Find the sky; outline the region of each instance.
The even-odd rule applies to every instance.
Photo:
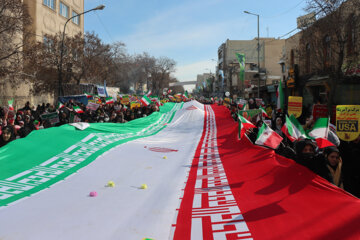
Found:
[[[95,32],[106,44],[118,41],[125,43],[128,54],[138,54],[146,52],[155,57],[167,56],[177,62],[175,75],[179,81],[195,81],[197,74],[208,73],[214,73],[217,62],[217,51],[220,45],[228,39],[233,40],[249,40],[257,37],[257,16],[245,14],[244,10],[260,15],[260,37],[288,38],[290,35],[285,35],[296,28],[296,18],[305,14],[304,8],[307,0],[85,0],[85,10],[91,9],[101,4],[106,6],[104,10],[92,12],[85,15],[85,31]],[[195,85],[189,85],[184,88],[190,91]]]

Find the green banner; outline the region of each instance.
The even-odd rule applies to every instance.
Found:
[[[160,108],[160,112],[155,112],[149,116],[144,118],[140,118],[123,124],[115,123],[92,123],[89,128],[82,131],[78,130],[74,127],[67,124],[59,127],[54,127],[42,130],[33,131],[27,137],[13,141],[0,149],[0,207],[8,204],[27,196],[31,195],[44,189],[74,173],[94,160],[103,153],[120,144],[133,140],[153,135],[165,128],[165,123],[170,123],[177,110],[182,109],[183,103],[168,103]]]
[[[236,53],[236,56],[239,62],[240,68],[239,77],[242,82],[244,82],[245,78],[245,54]]]

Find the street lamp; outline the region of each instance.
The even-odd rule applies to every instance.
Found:
[[[259,99],[260,97],[260,50],[259,33],[259,14],[255,14],[247,11],[244,11],[244,13],[252,15],[257,16],[257,22],[258,20],[257,28],[258,36],[257,40],[258,40],[257,48],[258,56],[258,94],[257,94]]]
[[[101,10],[102,10],[106,7],[103,5],[96,6],[98,7],[86,11],[73,16],[72,17],[67,19],[67,20],[65,23],[63,32],[62,36],[60,52],[60,61],[58,69],[58,77],[59,91],[59,95],[60,97],[63,93],[62,84],[62,74],[64,49],[64,42],[66,27],[67,23],[72,19],[80,16],[92,11]]]

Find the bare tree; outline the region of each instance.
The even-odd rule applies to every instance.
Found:
[[[24,38],[28,35],[24,32],[24,28],[31,23],[31,20],[26,7],[21,0],[0,0],[0,77],[9,76],[13,76],[13,74],[18,72],[18,70],[21,66],[22,52],[24,44]]]
[[[300,57],[303,59],[301,67],[303,74],[312,74],[328,76],[327,84],[328,90],[328,108],[330,113],[335,100],[336,86],[345,78],[344,74],[347,68],[353,65],[353,63],[359,61],[359,57],[358,50],[355,45],[357,40],[360,26],[359,24],[360,16],[358,9],[360,5],[358,0],[308,0],[306,10],[309,12],[315,12],[317,17],[317,21],[303,30],[300,42]]]

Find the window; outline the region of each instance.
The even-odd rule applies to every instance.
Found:
[[[292,49],[290,53],[290,66],[293,67],[294,63],[295,53],[294,55],[294,50]]]
[[[55,10],[55,0],[43,0],[43,4],[54,10]]]
[[[352,14],[349,19],[348,23],[347,46],[347,51],[348,55],[350,55],[354,54],[355,50],[356,42],[356,19],[354,14]]]
[[[305,63],[305,67],[306,73],[310,73],[311,69],[310,65],[311,63],[311,46],[309,42],[307,45],[306,43],[306,48]]]
[[[60,15],[61,15],[66,18],[70,17],[69,16],[69,7],[63,3],[61,1],[60,4],[60,10],[59,8]]]
[[[328,35],[327,34],[324,38],[324,64],[325,68],[329,67],[330,66],[331,56],[331,37]]]
[[[78,25],[79,25],[80,19],[80,17],[78,16],[76,17],[73,16],[75,16],[79,14],[74,11],[72,11],[72,17],[73,17],[75,18],[72,19],[72,22]]]
[[[46,36],[44,36],[43,39],[43,43],[45,47],[48,52],[53,52],[54,43],[53,39],[51,39]]]

